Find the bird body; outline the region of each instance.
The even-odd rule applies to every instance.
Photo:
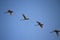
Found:
[[[9,10],[8,9],[8,14],[9,12],[11,16],[13,12],[14,11]]]
[[[60,30],[59,32],[59,30],[54,30],[51,32],[49,33],[55,32],[57,35],[58,37],[59,35]]]
[[[8,10],[4,13],[9,13],[11,16],[13,13],[13,11],[12,10]]]
[[[29,20],[29,18],[27,18],[24,14],[22,15],[24,18],[24,20]]]
[[[43,24],[41,22],[37,21],[37,24],[42,28],[43,28]]]

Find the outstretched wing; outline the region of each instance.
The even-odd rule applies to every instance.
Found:
[[[59,36],[59,34],[60,33],[56,32],[57,36]]]
[[[43,24],[40,24],[40,27],[43,28]]]
[[[25,20],[26,18],[26,17],[23,13],[22,17],[23,16]]]

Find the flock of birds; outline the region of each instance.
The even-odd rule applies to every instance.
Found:
[[[57,35],[58,37],[59,35],[60,30],[55,30],[57,29],[53,30],[54,31],[50,32],[51,33],[55,32]],[[43,24],[40,22],[38,21],[36,22],[38,26],[39,25],[42,29],[43,28]],[[13,11],[11,10],[7,10],[7,14],[8,12],[12,17]],[[29,20],[29,18],[27,18],[23,13],[22,15],[24,19],[22,20]]]

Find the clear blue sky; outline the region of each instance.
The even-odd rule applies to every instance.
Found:
[[[50,32],[55,29],[58,29],[59,31],[60,27],[60,0],[0,0],[0,40],[60,40],[60,34],[58,38],[55,33],[53,33],[51,34]],[[31,19],[27,21],[20,21],[21,18],[23,18],[22,15],[23,13]],[[3,13],[7,10],[10,9],[14,11],[14,12],[13,16],[8,15],[10,14],[5,14]],[[34,26],[36,25],[36,21],[39,21],[43,23],[44,24],[42,29],[38,26]]]

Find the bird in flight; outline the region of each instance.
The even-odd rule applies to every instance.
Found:
[[[11,16],[13,13],[13,11],[11,10],[9,10],[5,13],[9,13]]]
[[[55,32],[57,35],[58,37],[59,35],[60,30],[52,30],[54,31],[50,32],[51,33]]]
[[[37,24],[42,28],[43,28],[43,24],[41,22],[37,21]]]
[[[22,14],[22,15],[24,19],[22,20],[28,20],[30,19],[26,17],[25,14]]]

